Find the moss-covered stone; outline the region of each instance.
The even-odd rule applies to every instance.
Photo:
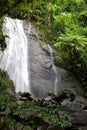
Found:
[[[6,90],[10,88],[10,89],[14,90],[14,85],[7,72],[0,69],[0,93],[4,93]]]

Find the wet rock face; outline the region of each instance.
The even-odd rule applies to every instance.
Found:
[[[53,89],[55,77],[55,73],[52,71],[50,67],[51,67],[51,62],[50,57],[45,54],[40,47],[40,43],[39,45],[37,41],[35,43],[35,39],[34,41],[32,38],[30,43],[33,44],[29,46],[31,46],[31,50],[30,52],[31,54],[30,59],[31,63],[30,61],[31,76],[31,84],[32,88],[31,86],[32,91],[36,96],[40,96],[43,97],[46,93],[46,91],[54,91]]]
[[[44,97],[48,92],[56,93],[61,92],[59,91],[69,88],[67,89],[72,89],[74,91],[79,91],[80,94],[81,92],[81,91],[77,84],[71,81],[71,79],[67,76],[67,72],[64,69],[56,67],[54,68],[57,70],[54,70],[53,65],[53,60],[52,55],[50,51],[50,49],[47,44],[43,43],[42,41],[38,40],[38,36],[37,32],[36,32],[34,27],[30,24],[29,23],[25,23],[25,26],[24,26],[28,41],[28,59],[30,74],[31,89],[31,93],[35,95],[36,96],[40,97]],[[31,29],[30,28],[31,25]],[[29,28],[30,30],[28,30]],[[56,71],[56,74],[55,72]]]
[[[30,77],[31,81],[30,79],[31,85],[31,92],[35,95],[39,97],[43,97],[48,91],[54,91],[53,89],[55,77],[55,73],[54,72],[51,68],[52,64],[51,61],[51,57],[44,51],[43,50],[41,46],[41,41],[39,41],[36,37],[37,35],[33,27],[31,25],[31,31],[29,34],[27,30],[26,31],[27,33],[25,34],[27,34],[29,50],[28,51],[29,61]]]

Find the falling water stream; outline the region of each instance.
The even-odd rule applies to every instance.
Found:
[[[27,44],[27,40],[23,27],[23,21],[17,20],[18,19],[12,20],[14,19],[8,18],[6,17],[4,21],[3,30],[4,34],[8,35],[9,37],[10,38],[6,38],[7,48],[4,52],[1,52],[0,50],[0,68],[7,71],[10,76],[10,77],[13,81],[15,86],[16,86],[15,91],[18,92],[31,92],[30,87],[29,73],[28,66],[28,54],[27,50],[28,50]]]
[[[58,84],[58,83],[60,80],[60,76],[58,76],[56,66],[54,64],[54,60],[53,51],[50,45],[48,43],[48,47],[50,51],[51,56],[52,68],[55,74],[54,89],[54,93],[57,94]]]

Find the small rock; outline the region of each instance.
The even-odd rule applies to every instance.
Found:
[[[53,99],[52,98],[51,96],[46,96],[48,97],[44,98],[45,101],[49,101]]]
[[[87,99],[84,98],[80,96],[79,97],[78,96],[74,102],[78,104],[80,104],[80,105],[85,111],[87,108]]]
[[[27,97],[21,97],[20,100],[24,101],[28,100]]]
[[[26,92],[25,92],[21,94],[21,100],[32,100],[30,93]]]
[[[11,110],[10,107],[7,107],[5,111],[6,112],[6,116],[7,115],[11,114]]]
[[[70,98],[66,99],[64,99],[61,103],[62,106],[70,102]]]
[[[69,90],[64,90],[62,91],[58,94],[58,95],[53,98],[53,100],[54,100],[59,103],[62,104],[62,103],[65,99],[69,99],[65,101],[68,101],[66,103],[70,101],[74,101],[75,99],[75,94]]]
[[[50,126],[46,129],[49,130],[64,130],[64,128],[63,128],[59,125],[54,125]]]
[[[20,100],[21,98],[21,94],[20,93],[16,93],[15,96],[16,100]]]
[[[25,102],[23,101],[19,100],[15,102],[19,105],[21,105]]]
[[[22,129],[25,130],[33,130],[30,126],[26,126]]]

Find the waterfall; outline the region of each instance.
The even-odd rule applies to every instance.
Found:
[[[13,80],[15,87],[16,85],[15,91],[18,92],[30,92],[31,94],[30,83],[29,77],[28,62],[28,50],[27,39],[26,35],[24,31],[23,25],[23,21],[15,19],[16,20],[9,18],[6,17],[4,21],[3,30],[3,32],[4,34],[9,36],[9,38],[6,38],[7,48],[4,52],[0,51],[0,68],[7,71],[11,79],[12,80]]]
[[[62,90],[65,89],[73,89],[73,85],[74,87],[75,85],[74,90],[77,89],[78,85],[77,86],[71,80],[68,76],[66,70],[63,69],[55,66],[54,63],[53,51],[50,45],[46,46],[50,56],[47,55],[46,51],[43,50],[41,46],[41,42],[37,37],[38,34],[33,25],[27,21],[23,21],[21,20],[8,18],[6,17],[4,21],[3,30],[3,32],[4,34],[9,36],[9,38],[6,38],[7,48],[3,51],[4,52],[0,51],[0,68],[3,70],[7,71],[11,79],[14,83],[16,92],[28,92],[33,94],[38,97],[44,97],[48,92],[52,92],[56,94]],[[31,81],[30,79],[31,76]]]
[[[55,74],[54,89],[54,93],[57,94],[57,89],[58,91],[57,86],[58,88],[58,83],[60,80],[60,76],[58,76],[56,66],[55,67],[54,62],[53,51],[49,44],[48,43],[48,47],[50,51],[51,56],[52,68]]]

